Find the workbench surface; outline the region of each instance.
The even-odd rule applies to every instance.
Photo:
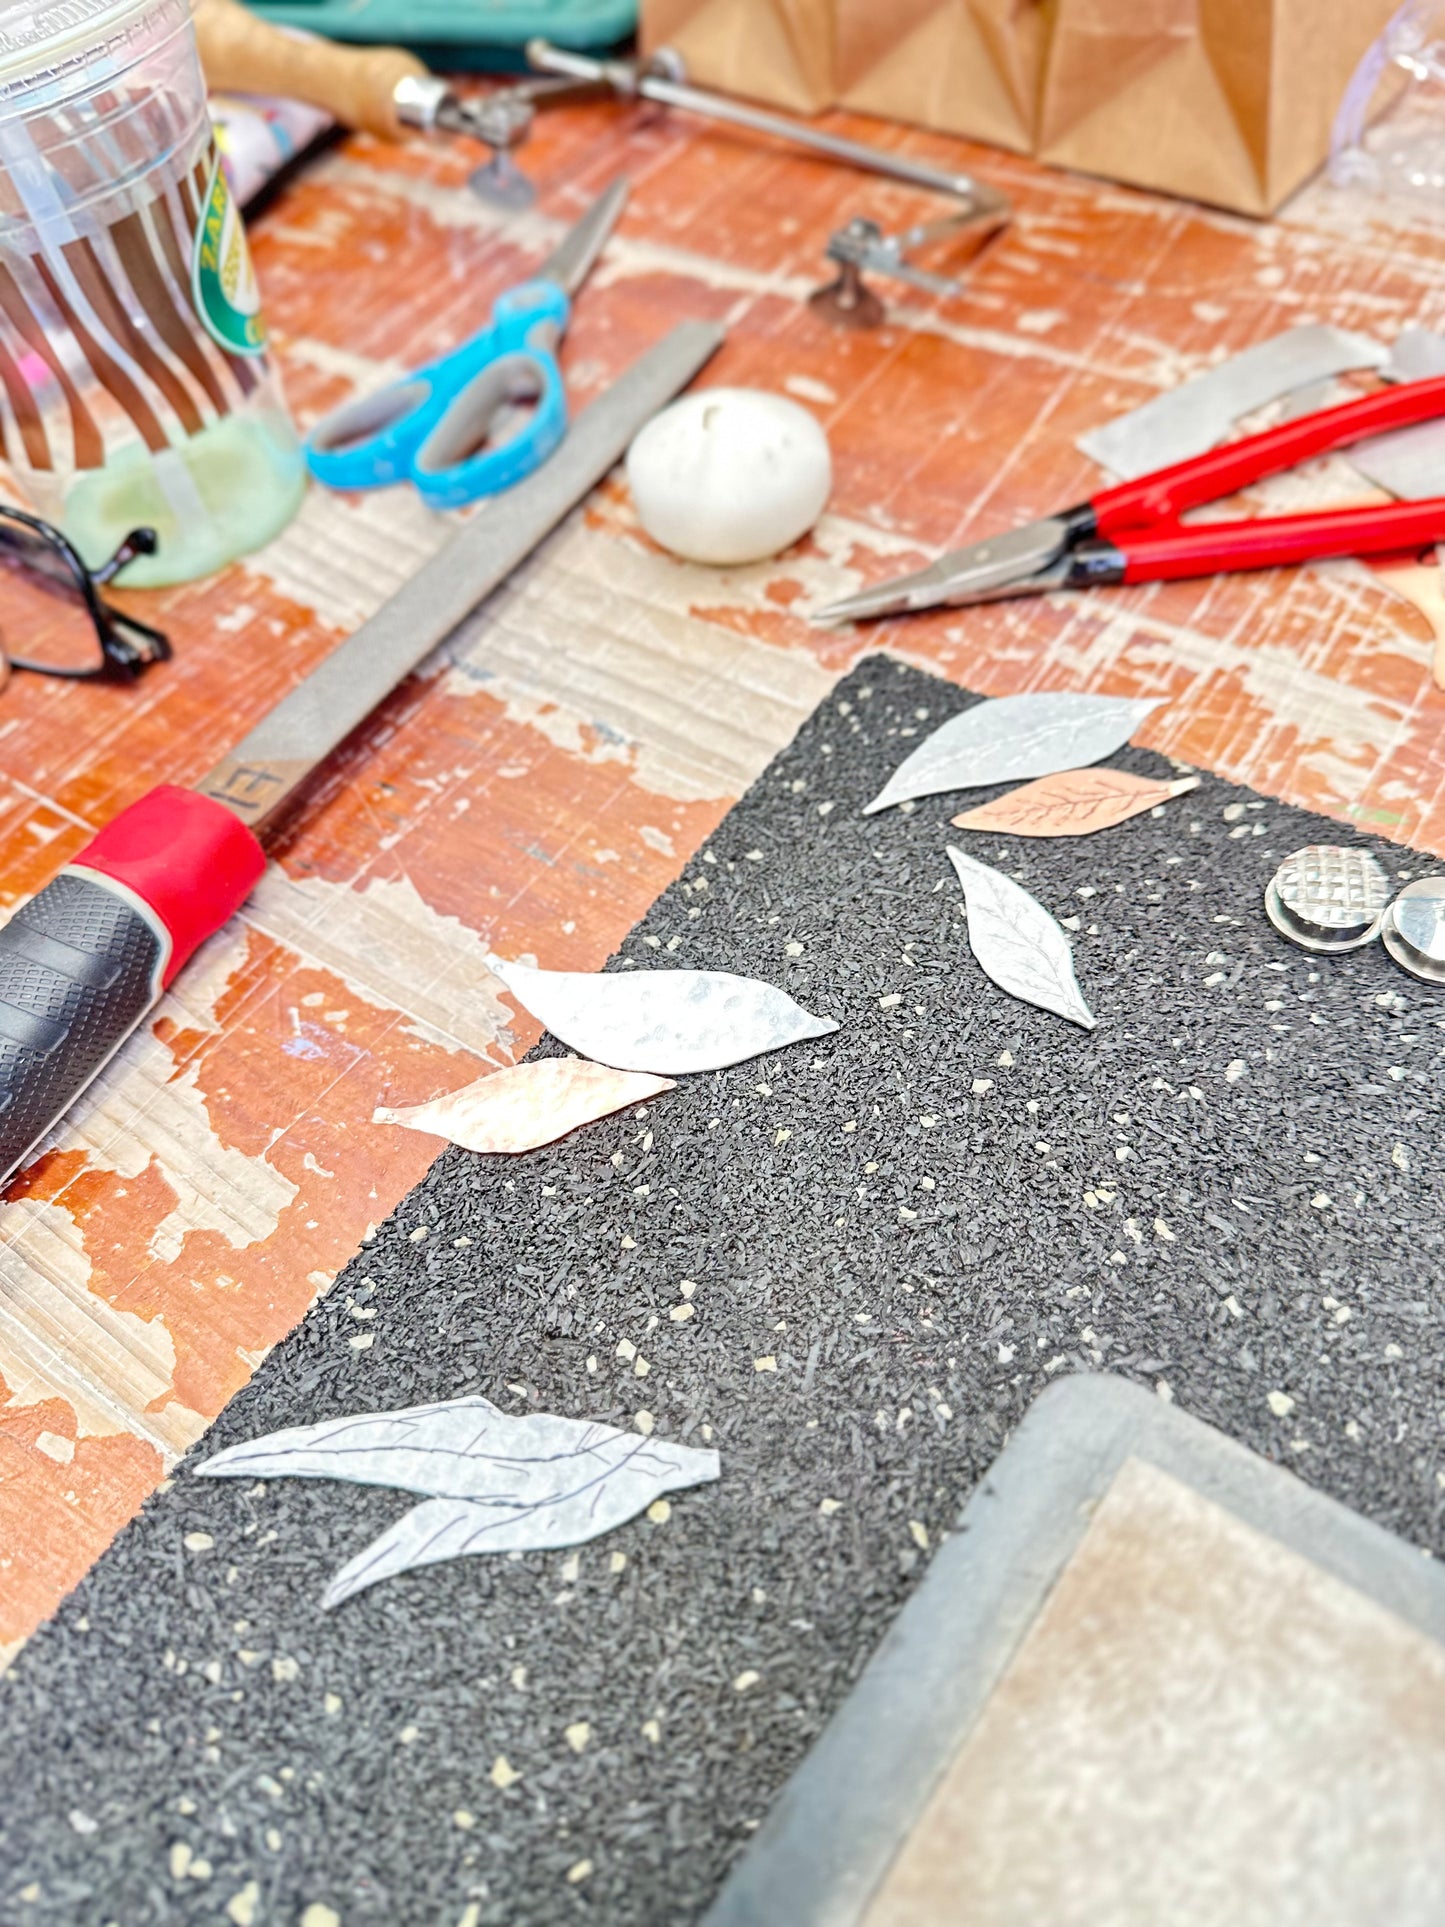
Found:
[[[0,1221],[0,1665],[24,1640],[435,1156],[437,1141],[370,1121],[376,1105],[420,1101],[521,1056],[538,1034],[486,970],[488,950],[573,970],[597,967],[844,670],[880,646],[990,693],[1061,687],[1168,697],[1137,741],[1394,839],[1445,855],[1445,693],[1432,680],[1434,571],[1377,573],[1353,564],[994,606],[836,634],[809,626],[804,608],[1087,493],[1099,478],[1073,438],[1230,352],[1308,319],[1377,334],[1445,323],[1445,252],[1434,238],[1314,189],[1267,227],[1060,174],[963,144],[838,115],[847,130],[988,174],[1016,200],[1017,221],[946,305],[909,295],[876,332],[840,333],[806,309],[829,233],[859,211],[897,228],[925,211],[929,198],[692,123],[593,107],[542,118],[524,159],[542,191],[536,212],[506,221],[465,190],[474,151],[348,142],[292,185],[253,230],[257,264],[293,407],[304,424],[354,390],[456,344],[618,169],[635,181],[618,239],[581,298],[565,361],[579,406],[678,318],[723,318],[731,335],[706,379],[781,389],[814,410],[832,438],[837,480],[830,511],[811,539],[779,562],[721,573],[679,565],[641,538],[620,480],[607,485],[331,765],[244,915],[211,943],[55,1141],[10,1188]],[[449,526],[402,489],[351,502],[316,491],[281,541],[215,579],[132,602],[173,634],[178,659],[130,691],[15,679],[0,697],[0,901],[8,910],[42,885],[108,817],[157,781],[189,782],[446,538]],[[1363,494],[1338,464],[1259,492],[1269,506]]]

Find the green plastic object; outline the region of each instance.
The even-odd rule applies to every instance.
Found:
[[[255,13],[276,24],[303,28],[335,40],[406,46],[436,68],[517,71],[525,66],[523,50],[528,40],[540,36],[568,50],[591,52],[610,50],[636,32],[639,0],[247,0]]]

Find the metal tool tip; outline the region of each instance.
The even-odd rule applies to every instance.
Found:
[[[863,592],[857,596],[846,598],[811,611],[809,618],[813,623],[835,625],[893,612],[892,606],[897,599]]]

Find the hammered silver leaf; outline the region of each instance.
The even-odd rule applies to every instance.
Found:
[[[625,1522],[665,1492],[718,1479],[719,1455],[589,1421],[536,1413],[507,1414],[480,1396],[382,1414],[365,1414],[289,1429],[222,1451],[196,1469],[205,1476],[261,1478],[297,1476],[388,1486],[430,1495],[338,1573],[322,1600],[329,1607],[391,1574],[466,1554],[548,1549],[583,1543]]]
[[[965,892],[970,948],[987,976],[1007,993],[1092,1030],[1096,1024],[1075,979],[1071,946],[1061,926],[1030,894],[1001,873],[949,845],[947,851]]]
[[[1094,763],[1118,749],[1163,700],[1100,696],[1069,691],[1007,696],[980,702],[943,724],[912,752],[862,813],[870,815],[897,804],[932,794],[1032,779]]]
[[[801,1040],[823,1037],[839,1028],[835,1020],[816,1017],[776,986],[724,971],[642,970],[600,973],[554,972],[493,960],[491,968],[510,992],[557,1037],[584,1055],[619,1070],[672,1075],[721,1069]]]

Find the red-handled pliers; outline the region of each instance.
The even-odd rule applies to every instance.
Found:
[[[1445,497],[1250,520],[1182,525],[1180,515],[1317,456],[1373,436],[1445,415],[1445,375],[1384,390],[1289,422],[1103,491],[1084,503],[1006,534],[950,552],[926,569],[887,581],[812,613],[814,621],[841,622],[1084,586],[1176,579],[1286,565],[1318,558],[1413,552],[1445,539]]]

